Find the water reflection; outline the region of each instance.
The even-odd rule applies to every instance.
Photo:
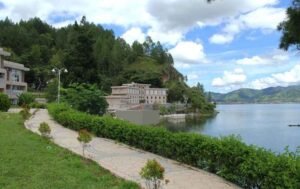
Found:
[[[169,130],[175,132],[191,132],[195,131],[199,132],[203,131],[206,124],[210,124],[212,122],[216,115],[208,117],[204,117],[197,115],[187,115],[184,120],[180,119],[168,118],[164,118],[160,121],[160,125],[162,125]]]
[[[283,152],[285,147],[288,146],[291,151],[295,151],[298,145],[300,147],[300,127],[289,127],[290,124],[300,124],[300,104],[244,104],[240,105],[219,105],[217,108],[220,113],[213,117],[205,118],[197,116],[190,116],[186,118],[184,122],[174,119],[168,120],[164,118],[161,122],[162,125],[171,131],[177,132],[181,131],[186,132],[200,133],[212,136],[219,137],[219,136],[236,135],[241,136],[242,140],[248,144],[252,144],[267,148],[277,152]]]

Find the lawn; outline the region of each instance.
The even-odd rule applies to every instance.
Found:
[[[37,135],[32,133],[24,128],[22,118],[16,114],[0,113],[0,189],[13,189],[17,188],[28,189],[57,189],[61,188],[66,189],[75,189],[79,188],[88,189],[111,189],[134,189],[139,188],[137,184],[118,178],[113,175],[108,171],[102,168],[95,163],[90,161],[84,161],[78,156],[56,145]]]

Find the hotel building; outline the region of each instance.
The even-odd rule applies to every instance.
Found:
[[[5,51],[1,48],[0,49],[0,93],[4,93],[8,95],[11,100],[13,104],[16,104],[19,95],[24,92],[27,91],[27,84],[25,81],[25,71],[29,71],[29,68],[24,67],[24,65],[22,64],[4,60],[4,57],[10,56],[10,53]]]
[[[109,105],[109,110],[119,110],[117,109],[124,110],[129,109],[133,107],[135,107],[141,104],[166,104],[167,102],[167,89],[165,88],[150,88],[150,84],[131,83],[129,84],[124,84],[121,86],[112,86],[112,91],[111,95],[106,97],[106,99]]]

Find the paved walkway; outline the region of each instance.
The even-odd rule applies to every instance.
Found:
[[[87,156],[116,175],[126,179],[134,181],[145,187],[144,181],[140,178],[139,173],[141,169],[145,164],[148,159],[155,159],[161,163],[165,169],[165,179],[171,181],[163,188],[168,189],[233,189],[238,187],[213,174],[194,168],[183,165],[175,161],[158,156],[154,154],[136,149],[116,142],[112,140],[102,138],[94,137],[86,151]],[[41,109],[36,112],[29,120],[25,122],[25,127],[38,134],[38,128],[41,122],[47,122],[51,128],[51,135],[55,143],[77,154],[81,155],[82,151],[82,148],[80,144],[77,140],[77,132],[69,129],[65,128],[53,120],[52,120],[47,111],[48,110]]]

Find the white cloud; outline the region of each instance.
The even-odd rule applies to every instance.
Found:
[[[245,58],[237,60],[236,62],[237,64],[246,65],[259,65],[270,64],[270,60],[265,58],[261,58],[260,56],[254,56],[250,58]]]
[[[212,25],[219,24],[227,17],[233,17],[237,15],[242,12],[248,12],[267,5],[274,5],[278,3],[278,0],[259,0],[255,1],[251,0],[229,0],[213,1],[212,3],[208,3],[204,0],[194,1],[196,0],[188,0],[184,1],[180,0],[150,0],[148,4],[147,8],[149,12],[154,18],[160,22],[163,27],[169,30],[187,28],[196,26]]]
[[[224,75],[222,77],[218,77],[212,80],[212,86],[217,87],[224,87],[240,85],[244,83],[246,81],[247,77],[244,72],[244,70],[240,68],[237,68],[232,71],[233,72],[228,71],[224,71]]]
[[[127,43],[131,44],[136,40],[140,42],[141,43],[145,41],[145,38],[146,36],[141,29],[137,27],[132,27],[134,28],[131,28],[124,33],[121,37],[126,40]]]
[[[229,43],[233,40],[233,36],[228,34],[214,34],[210,39],[209,37],[209,41],[212,43],[217,44],[224,44]]]
[[[263,34],[268,34],[275,30],[276,30],[278,24],[286,18],[286,11],[284,8],[263,7],[259,8],[244,14],[242,14],[237,18],[233,19],[229,19],[227,25],[223,28],[222,32],[212,35],[209,40],[211,43],[220,44],[231,43],[229,42],[233,41],[234,37],[243,30],[250,29],[257,29],[261,30]],[[222,39],[221,37],[223,37],[223,41]],[[219,40],[215,40],[218,39],[219,37]]]
[[[249,57],[244,58],[236,60],[236,64],[243,65],[266,65],[280,63],[285,63],[288,59],[289,61],[289,55],[288,53],[283,51],[278,50],[268,55],[260,56],[256,55],[249,58]]]
[[[125,1],[121,0],[113,0],[115,1],[107,0],[91,0],[87,1],[75,0],[43,0],[45,1],[37,0],[29,0],[25,1],[19,0],[2,0],[6,8],[0,12],[0,17],[4,18],[7,16],[15,21],[19,21],[21,19],[26,19],[37,16],[44,20],[48,20],[48,17],[52,14],[56,12],[68,12],[80,14],[79,18],[84,15],[87,16],[88,20],[95,23],[110,24],[115,24],[127,27],[134,25],[139,26],[149,25],[152,19],[151,15],[145,9],[147,2],[146,0],[137,1],[135,0],[129,0]]]
[[[300,84],[300,64],[298,64],[288,71],[280,73],[273,74],[269,77],[268,77],[257,79],[253,81],[248,84],[248,87],[256,89],[261,89],[269,87],[282,86],[287,86],[291,85]]]
[[[181,41],[173,48],[168,51],[172,54],[175,64],[176,68],[178,66],[187,67],[187,65],[192,64],[202,63],[206,63],[208,62],[206,58],[206,56],[204,52],[204,49],[201,43],[198,43],[190,41]]]
[[[246,27],[254,29],[272,29],[272,30],[276,29],[278,24],[285,19],[286,15],[285,11],[287,10],[283,8],[281,8],[263,7],[244,15],[240,16],[239,20],[243,23],[244,23]]]

